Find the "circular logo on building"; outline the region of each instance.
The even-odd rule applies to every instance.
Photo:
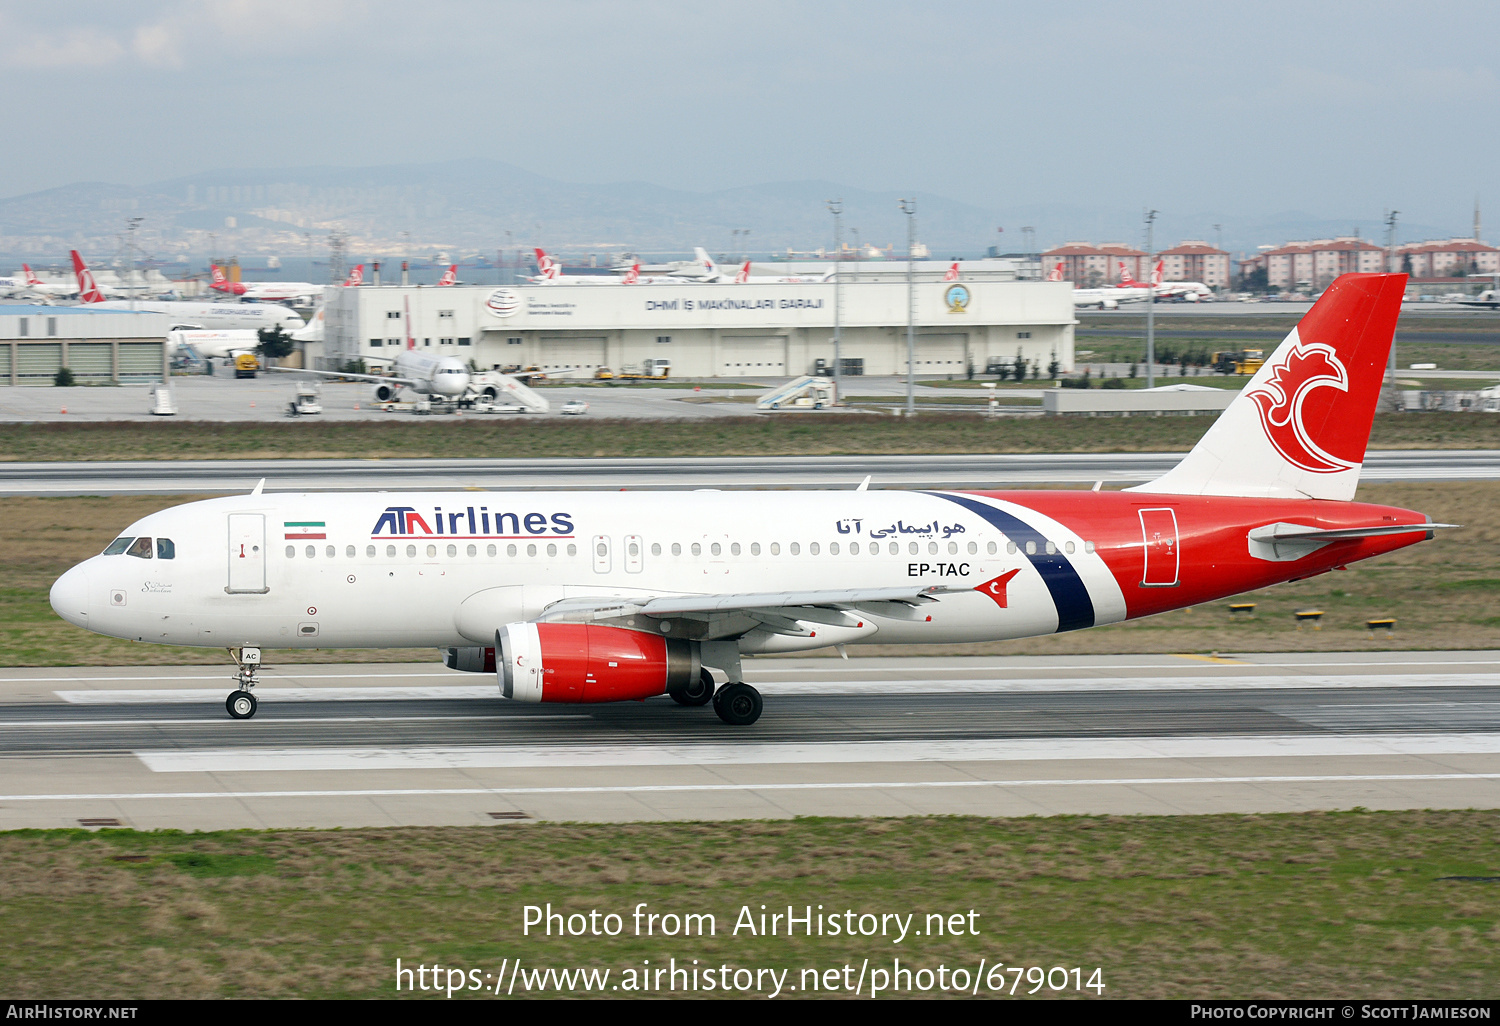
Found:
[[[971,300],[971,292],[964,284],[953,284],[945,290],[944,298],[950,313],[960,314],[965,312]]]
[[[517,313],[521,305],[521,297],[513,290],[501,288],[494,291],[487,297],[485,305],[495,315],[502,318],[507,318]]]

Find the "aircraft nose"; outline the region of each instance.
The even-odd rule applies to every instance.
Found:
[[[462,396],[467,392],[470,381],[470,376],[467,371],[462,373],[453,375],[453,390],[452,394]]]
[[[50,603],[57,615],[71,624],[87,629],[89,620],[88,611],[89,580],[86,568],[81,564],[66,571],[52,586],[49,597]]]

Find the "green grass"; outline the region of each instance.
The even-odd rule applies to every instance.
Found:
[[[997,421],[957,412],[928,414],[914,419],[799,414],[643,422],[591,418],[523,419],[451,419],[407,418],[369,422],[97,423],[0,425],[0,452],[11,460],[494,457],[629,457],[694,456],[1186,451],[1200,438],[1211,422],[1205,417],[1045,418]],[[1371,438],[1371,448],[1493,448],[1500,444],[1500,417],[1455,413],[1377,414]]]
[[[243,832],[24,831],[0,835],[0,929],[23,942],[0,946],[0,989],[9,998],[394,997],[395,962],[491,971],[519,956],[527,967],[630,969],[669,962],[789,969],[795,985],[803,968],[888,967],[897,956],[910,969],[988,965],[1100,967],[1107,998],[1495,998],[1494,950],[1500,939],[1500,885],[1442,879],[1500,875],[1500,812],[1358,812],[1177,817],[936,818],[608,825],[514,824],[495,827]],[[900,945],[878,938],[733,936],[731,929],[743,906],[762,906],[916,915],[977,913],[978,936],[910,936]],[[523,936],[523,906],[548,904],[561,913],[615,912],[625,920],[619,938]],[[630,913],[640,901],[651,911],[714,914],[714,937],[633,937]]]

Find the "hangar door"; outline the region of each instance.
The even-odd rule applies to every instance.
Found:
[[[916,370],[918,374],[965,375],[968,365],[966,353],[967,335],[962,333],[946,334],[918,333],[915,342],[915,354]],[[900,336],[899,365],[904,372],[906,359],[905,336],[903,332]]]
[[[786,376],[786,339],[782,336],[722,336],[720,342],[720,358],[719,375],[735,377],[758,376]]]
[[[591,378],[599,368],[606,365],[606,337],[569,336],[553,337],[541,336],[537,364],[548,374],[584,378]]]

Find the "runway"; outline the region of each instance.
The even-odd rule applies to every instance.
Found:
[[[503,700],[490,677],[446,671],[437,663],[293,666],[265,672],[255,719],[232,722],[222,708],[229,672],[211,667],[0,670],[0,829],[101,825],[189,829],[490,823],[500,819],[663,820],[842,815],[1264,812],[1338,808],[1500,807],[1500,652],[1380,653],[1286,655],[761,659],[747,664],[747,679],[765,695],[766,714],[751,728],[729,728],[707,708],[681,708],[667,698],[605,706],[527,706]]]
[[[1071,454],[669,458],[657,459],[459,459],[34,462],[0,462],[0,495],[56,496],[138,494],[218,494],[248,491],[263,477],[268,491],[417,490],[683,489],[853,488],[868,474],[872,488],[997,488],[1049,484],[1135,485],[1159,477],[1181,460],[1181,453]],[[1368,453],[1361,475],[1364,481],[1463,481],[1500,479],[1500,450],[1393,450]]]

